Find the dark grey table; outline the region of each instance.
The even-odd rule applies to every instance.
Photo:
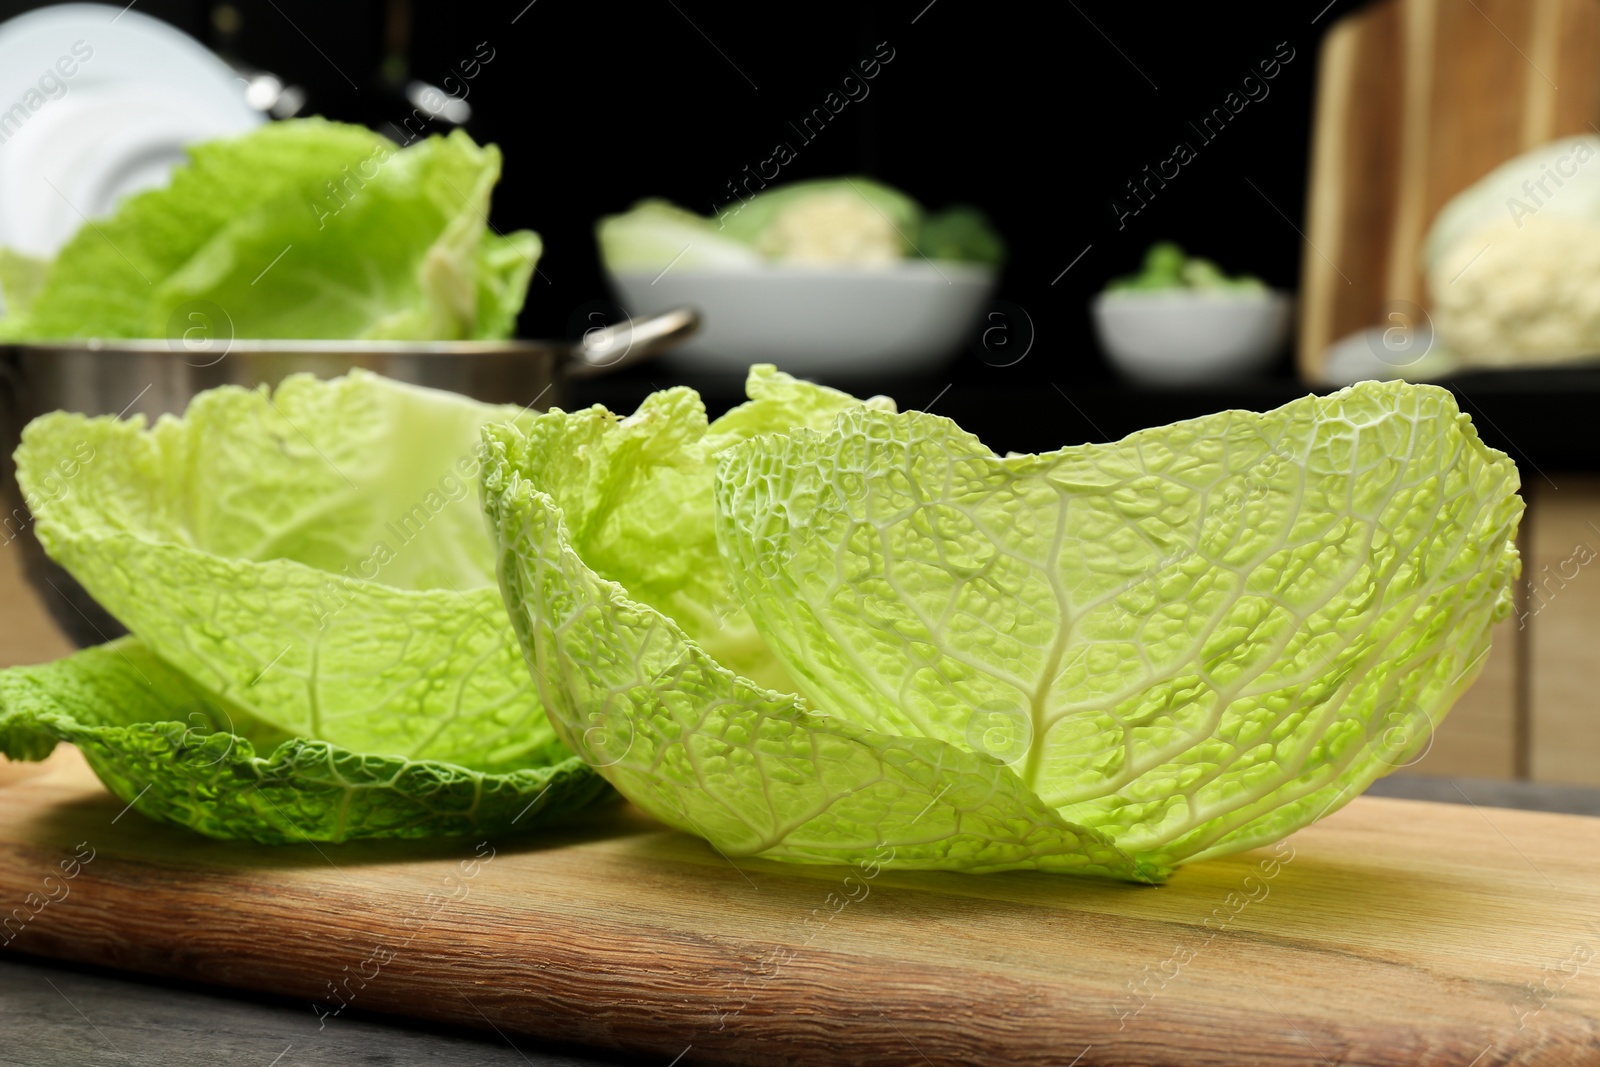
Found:
[[[307,1004],[136,977],[107,970],[0,954],[0,1066],[37,1067],[313,1067],[317,1065],[531,1065],[535,1067],[670,1066],[670,1057],[630,1058],[581,1050],[552,1048],[529,1036],[425,1026],[394,1017],[345,1013],[323,1026]],[[1369,792],[1383,796],[1600,816],[1600,789],[1515,782],[1395,776],[1377,782]]]
[[[589,1052],[553,1049],[530,1037],[417,1025],[404,1019],[343,1013],[323,1026],[308,1005],[140,978],[115,972],[20,956],[0,956],[0,1065],[22,1067],[300,1067],[379,1065],[587,1067],[644,1064],[666,1067],[666,1059],[636,1060]]]

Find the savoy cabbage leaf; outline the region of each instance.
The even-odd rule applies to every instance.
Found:
[[[111,793],[145,815],[219,838],[242,838],[265,843],[332,842],[371,837],[429,837],[528,829],[557,822],[601,796],[609,788],[579,759],[554,742],[544,759],[530,759],[526,767],[492,774],[440,761],[358,753],[323,740],[282,735],[222,701],[152,654],[134,638],[124,638],[48,664],[0,671],[0,749],[15,757],[44,758],[59,740],[74,743]]]
[[[88,651],[46,668],[0,672],[0,751],[35,759],[58,738],[78,742],[112,788],[135,782],[152,789],[140,808],[219,836],[292,839],[226,794],[217,767],[238,767],[241,785],[262,776],[287,812],[296,787],[320,797],[340,781],[401,785],[349,794],[361,801],[333,812],[308,795],[305,833],[336,837],[436,831],[468,821],[424,818],[416,798],[435,794],[444,808],[490,814],[467,795],[511,801],[547,778],[599,781],[556,737],[538,701],[495,582],[494,551],[475,497],[480,427],[493,420],[530,423],[533,415],[358,372],[333,381],[293,376],[273,391],[223,387],[197,396],[183,417],[163,416],[157,423],[54,412],[29,424],[17,456],[17,474],[45,549],[138,638],[139,657]],[[187,717],[171,709],[177,687],[200,695],[178,701],[225,709],[239,742],[228,759],[197,777],[194,764],[167,758],[159,740]],[[131,691],[155,666],[112,678],[107,669],[152,657],[168,681],[143,694]],[[276,746],[264,762],[251,754],[250,744]],[[205,799],[161,807],[187,791]]]
[[[489,427],[484,500],[501,553],[500,578],[511,618],[557,732],[634,802],[730,852],[843,863],[887,844],[898,866],[980,870],[1026,867],[1157,879],[1174,865],[1268,843],[1329,812],[1414,754],[1484,662],[1492,623],[1510,613],[1520,503],[1515,465],[1481,441],[1448,392],[1430,387],[1369,383],[1264,413],[1230,412],[1045,455],[998,457],[944,418],[845,404],[822,426],[773,427],[715,451],[716,569],[800,696],[741,677],[711,651],[703,620],[680,626],[672,605],[591,554],[578,517],[589,509],[591,440],[630,439],[606,463],[696,469],[706,461],[692,402],[657,397],[632,420],[552,413],[523,428]]]
[[[193,146],[166,186],[131,195],[108,217],[82,227],[39,278],[0,269],[10,311],[0,327],[5,338],[175,338],[197,313],[207,315],[221,337],[416,340],[509,337],[542,247],[533,232],[492,233],[488,220],[491,193],[500,176],[501,156],[495,145],[478,146],[460,130],[403,149],[366,128],[313,118],[267,124],[247,134]]]
[[[541,697],[570,745],[638,805],[666,823],[705,836],[726,853],[825,862],[881,861],[887,848],[897,866],[989,870],[1029,867],[1140,878],[1149,876],[1100,834],[1068,823],[1029,794],[1003,766],[928,738],[877,733],[811,711],[802,698],[766,689],[717,662],[669,616],[594,572],[573,547],[577,539],[553,496],[583,460],[581,442],[592,432],[589,419],[557,412],[540,420],[532,440],[512,425],[489,428],[485,507],[502,550],[501,579]],[[662,433],[694,433],[695,419],[682,418]]]

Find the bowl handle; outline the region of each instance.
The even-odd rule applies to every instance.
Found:
[[[687,339],[699,329],[701,318],[694,308],[680,307],[665,312],[587,331],[580,342],[571,346],[565,353],[566,371],[569,377],[586,377],[604,373],[647,360]]]

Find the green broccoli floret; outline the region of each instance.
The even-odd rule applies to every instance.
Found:
[[[1230,278],[1212,261],[1198,257],[1189,257],[1177,243],[1163,240],[1154,244],[1146,251],[1141,273],[1113,278],[1107,285],[1107,291],[1116,292],[1173,290],[1249,292],[1266,290],[1266,285],[1252,274]]]

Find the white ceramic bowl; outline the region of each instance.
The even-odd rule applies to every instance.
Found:
[[[1136,381],[1160,385],[1183,385],[1239,378],[1263,369],[1286,343],[1290,325],[1291,300],[1287,294],[1275,291],[1247,292],[1160,291],[1101,293],[1091,302],[1098,339],[1117,369]]]
[[[993,293],[997,274],[991,267],[960,263],[909,260],[881,267],[765,266],[753,269],[671,269],[658,273],[630,271],[612,273],[609,278],[621,304],[633,317],[687,305],[701,312],[703,325],[694,341],[662,357],[678,367],[699,370],[742,370],[753,362],[773,362],[786,371],[843,377],[914,371],[934,367],[962,347]]]

